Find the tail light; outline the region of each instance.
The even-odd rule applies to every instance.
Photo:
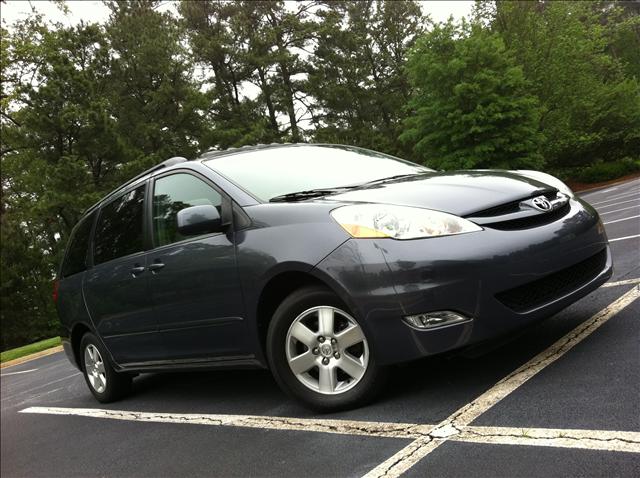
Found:
[[[59,282],[57,279],[53,281],[53,287],[52,296],[54,303],[57,303],[58,299],[58,290]]]

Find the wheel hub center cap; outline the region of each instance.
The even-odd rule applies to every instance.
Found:
[[[329,344],[322,344],[320,347],[320,351],[322,356],[325,357],[331,357],[333,354],[333,349],[331,345]]]

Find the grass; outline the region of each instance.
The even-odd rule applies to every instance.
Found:
[[[29,355],[44,350],[60,345],[61,343],[60,337],[55,337],[53,338],[47,339],[27,345],[20,347],[4,351],[0,353],[0,362],[5,362]]]

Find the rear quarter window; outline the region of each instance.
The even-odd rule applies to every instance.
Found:
[[[87,256],[93,222],[95,217],[95,212],[80,221],[73,231],[67,249],[61,271],[61,276],[66,277],[86,270],[87,266]]]

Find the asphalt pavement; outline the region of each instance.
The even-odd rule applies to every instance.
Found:
[[[282,394],[267,371],[227,371],[142,375],[134,381],[134,395],[114,404],[100,405],[92,398],[81,375],[60,352],[1,370],[0,378],[1,408],[1,477],[186,476],[321,476],[426,476],[467,477],[640,476],[640,274],[640,179],[581,194],[601,213],[611,243],[616,271],[608,284],[548,320],[540,323],[518,338],[479,357],[451,356],[425,359],[396,368],[382,396],[371,405],[353,411],[317,416]]]

